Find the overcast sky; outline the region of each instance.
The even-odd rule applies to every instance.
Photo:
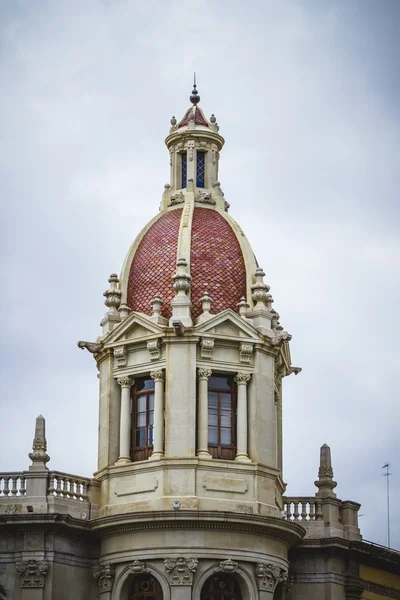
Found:
[[[321,444],[331,445],[338,497],[362,503],[360,523],[365,538],[386,545],[385,462],[391,463],[392,545],[400,548],[400,527],[394,508],[400,496],[399,375],[399,285],[400,93],[399,49],[400,5],[399,0],[283,1],[84,0],[0,0],[0,103],[1,125],[0,170],[2,210],[2,332],[0,470],[26,470],[37,414],[45,415],[51,469],[90,476],[97,468],[98,379],[93,357],[75,346],[78,340],[96,340],[105,310],[103,294],[110,272],[120,271],[127,250],[140,229],[157,212],[164,184],[169,178],[169,156],[164,144],[172,114],[179,119],[188,107],[193,73],[196,69],[202,108],[208,117],[214,111],[226,142],[220,161],[220,180],[233,216],[244,229],[265,272],[283,325],[292,335],[292,362],[304,372],[284,380],[284,474],[288,495],[313,495]]]

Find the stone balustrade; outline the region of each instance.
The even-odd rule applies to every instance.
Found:
[[[26,496],[26,478],[24,473],[18,472],[8,472],[4,473],[0,473],[0,500],[3,498],[17,497]]]
[[[314,521],[323,520],[322,500],[315,497],[283,497],[284,505],[283,517],[285,520],[298,521]]]
[[[49,471],[48,476],[49,482],[48,491],[48,495],[80,501],[88,501],[88,489],[91,481],[89,478],[81,477],[56,471]]]

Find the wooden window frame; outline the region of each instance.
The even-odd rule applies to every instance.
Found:
[[[136,437],[137,431],[146,430],[146,442],[149,442],[149,432],[152,430],[154,440],[154,407],[155,385],[154,380],[148,377],[139,378],[140,379],[145,379],[153,382],[153,388],[137,392],[136,389],[136,380],[131,389],[131,447],[130,452],[132,461],[135,462],[146,460],[153,454],[153,444],[149,444],[136,446]],[[137,427],[137,418],[138,414],[137,407],[137,399],[144,396],[146,397],[146,411],[141,411],[146,413],[146,427]],[[149,396],[153,394],[153,409],[149,411]],[[153,422],[151,427],[150,420],[150,413],[153,413]]]
[[[200,596],[200,600],[242,600],[242,595],[239,584],[234,576],[223,574],[215,574],[207,579],[203,586]],[[223,587],[219,584],[224,583]]]
[[[218,440],[218,444],[211,444],[209,438],[208,440],[208,450],[214,459],[225,460],[234,460],[236,455],[237,447],[236,437],[237,421],[237,388],[236,384],[233,380],[233,375],[229,374],[220,374],[216,373],[212,376],[219,377],[232,377],[231,391],[227,391],[226,389],[210,387],[210,377],[208,385],[208,438],[210,437],[210,429],[209,416],[210,412],[209,397],[209,393],[213,392],[218,394],[217,422]],[[221,394],[231,394],[231,444],[221,444],[221,418],[222,414],[221,403]]]
[[[151,600],[163,600],[163,593],[160,582],[157,579],[157,578],[150,574],[143,574],[137,576],[133,581],[130,587],[128,599],[131,600],[135,600],[139,599],[148,598]],[[141,583],[145,583],[150,582],[152,586],[145,589],[138,589]]]

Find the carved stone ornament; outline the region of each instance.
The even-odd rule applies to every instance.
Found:
[[[204,191],[199,191],[198,195],[196,197],[196,201],[199,203],[213,205],[217,204],[216,203],[216,202],[212,197],[212,196],[211,192],[208,193]]]
[[[119,346],[121,347],[114,348],[114,355],[116,359],[117,368],[118,367],[123,367],[127,365],[127,354],[125,346]]]
[[[185,201],[185,197],[183,193],[184,192],[178,192],[174,194],[172,194],[170,199],[169,206],[172,206],[184,203]]]
[[[21,574],[21,588],[44,588],[45,578],[48,572],[48,561],[42,561],[30,560],[25,562],[21,561],[16,563],[16,571]]]
[[[201,341],[200,345],[201,351],[201,357],[204,358],[211,359],[212,357],[212,353],[214,346],[215,342],[214,339],[209,339],[202,338]]]
[[[177,273],[171,277],[174,282],[173,287],[178,294],[182,295],[182,293],[185,294],[190,290],[191,282],[192,278],[191,275],[186,272],[187,262],[183,257],[177,261]]]
[[[288,571],[279,566],[272,564],[257,563],[255,572],[258,582],[258,589],[261,591],[269,591],[273,592],[278,584],[279,583],[286,583],[288,576]]]
[[[212,375],[212,371],[211,369],[207,369],[199,368],[198,371],[198,379],[204,379],[208,380],[211,375]]]
[[[251,362],[251,358],[253,351],[253,345],[249,344],[241,344],[240,347],[240,362],[250,364]]]
[[[103,344],[102,343],[98,343],[83,341],[78,341],[78,344],[77,342],[78,347],[82,349],[86,349],[95,356],[101,352],[103,348]]]
[[[114,273],[109,276],[108,283],[109,281],[110,285],[109,289],[105,291],[103,295],[104,295],[106,299],[104,303],[109,308],[111,313],[116,312],[121,303],[121,299],[122,291],[118,288],[119,280],[118,275]]]
[[[110,563],[104,563],[93,568],[93,576],[98,582],[99,589],[99,593],[108,592],[112,591],[115,574],[115,570]]]
[[[192,162],[194,157],[194,152],[195,142],[192,140],[191,140],[187,142],[186,147],[188,154],[189,161]]]
[[[228,559],[220,562],[218,567],[215,568],[214,571],[217,572],[232,573],[237,571],[238,566],[238,562],[232,560],[232,559]]]
[[[134,560],[129,566],[129,568],[132,573],[136,575],[146,573],[150,572],[149,571],[149,570],[145,563],[141,561],[137,560]]]
[[[158,370],[150,372],[150,377],[155,381],[164,381],[164,372],[161,368],[160,370]]]
[[[132,378],[129,376],[125,376],[117,379],[118,384],[122,387],[130,387],[132,384]]]
[[[230,205],[225,199],[224,204],[224,209],[227,213],[229,211]]]
[[[155,340],[153,341],[149,341],[147,344],[147,348],[150,354],[150,358],[152,361],[157,360],[160,358],[160,344],[159,340]]]
[[[251,374],[245,373],[237,373],[237,374],[234,378],[235,382],[239,385],[247,385],[249,382],[251,378]]]
[[[265,274],[262,268],[257,268],[255,275],[256,282],[251,286],[252,294],[252,298],[257,308],[262,306],[266,306],[269,294],[270,287],[264,283],[263,279]]]
[[[212,164],[215,165],[217,161],[219,156],[218,149],[216,145],[217,144],[212,144],[211,148],[212,152]]]
[[[198,563],[197,558],[190,558],[180,557],[178,558],[173,558],[165,559],[165,568],[169,574],[170,578],[170,585],[192,585],[193,581],[193,575],[197,569]]]

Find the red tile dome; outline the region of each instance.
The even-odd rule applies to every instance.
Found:
[[[202,313],[200,299],[206,290],[213,299],[211,312],[215,314],[229,308],[236,310],[237,304],[242,296],[246,296],[246,268],[241,248],[236,235],[227,219],[214,209],[195,207],[192,222],[190,260],[190,273],[192,277],[191,295],[193,319]],[[182,209],[175,209],[161,215],[144,235],[138,246],[130,267],[127,291],[127,304],[134,311],[152,314],[151,301],[157,293],[162,297],[164,304],[161,314],[168,319],[171,315],[171,301],[174,295],[172,276],[176,271],[177,253]]]

